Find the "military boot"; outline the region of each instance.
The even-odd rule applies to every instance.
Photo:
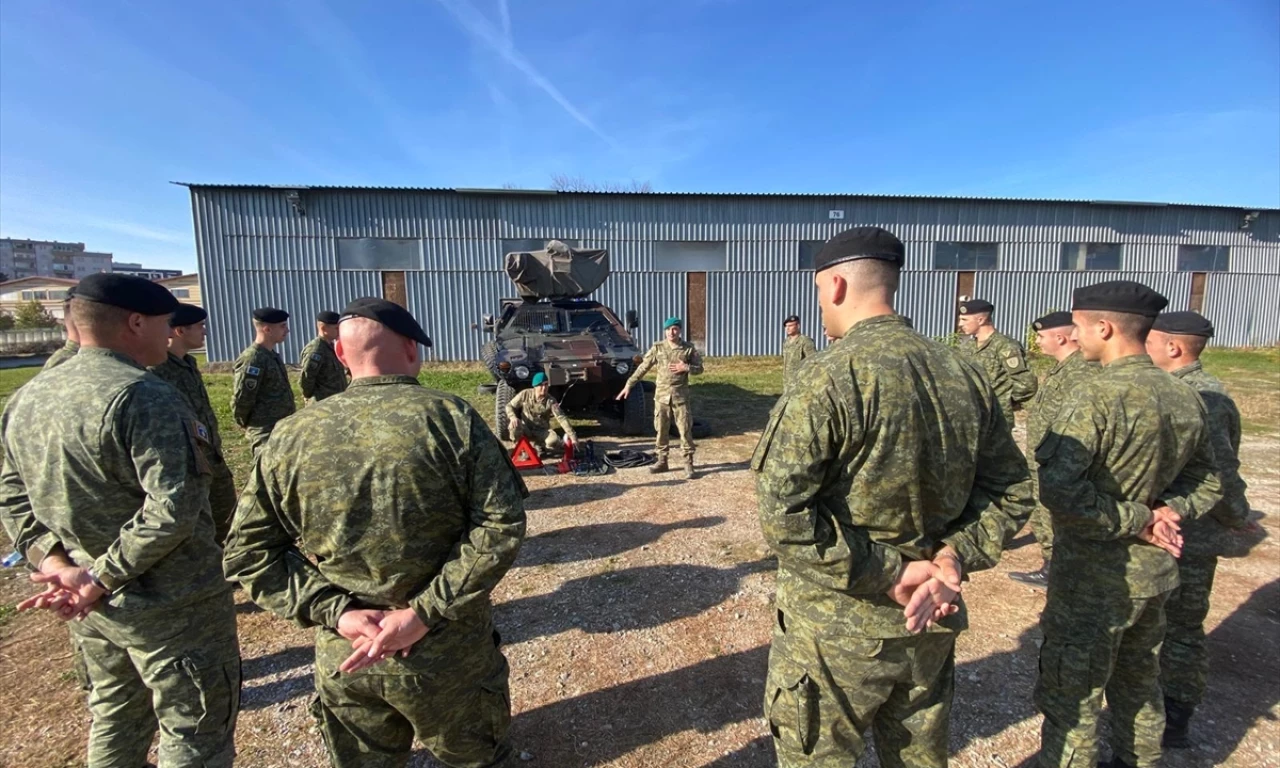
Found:
[[[686,480],[691,480],[696,478],[696,474],[692,457],[686,457],[684,465],[683,478]]]
[[[1029,572],[1013,572],[1009,574],[1009,577],[1017,582],[1041,589],[1047,589],[1049,573],[1049,564],[1047,561],[1040,570]]]
[[[1195,710],[1195,706],[1165,697],[1164,701],[1166,716],[1166,724],[1162,740],[1162,746],[1177,749],[1186,749],[1192,747],[1193,743],[1189,736],[1190,721]]]
[[[666,472],[669,469],[667,457],[661,454],[658,458],[656,463],[652,465],[649,469],[650,474],[657,474]]]

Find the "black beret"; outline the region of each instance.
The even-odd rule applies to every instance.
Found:
[[[192,325],[205,320],[208,315],[207,311],[200,307],[195,305],[180,302],[170,319],[170,327],[182,327]]]
[[[1145,285],[1132,281],[1119,280],[1105,282],[1078,288],[1073,292],[1072,310],[1093,311],[1105,311],[1132,314],[1154,318],[1168,305],[1168,300],[1162,295]]]
[[[253,318],[261,322],[269,324],[276,324],[285,322],[289,319],[289,315],[286,311],[270,307],[262,307],[252,311]]]
[[[1175,312],[1163,312],[1156,319],[1153,325],[1153,330],[1175,335],[1189,335],[1210,338],[1214,337],[1214,327],[1210,321],[1198,313],[1191,311],[1177,311]]]
[[[334,311],[325,310],[317,313],[315,321],[326,324],[337,324],[340,320],[340,315]]]
[[[993,304],[988,301],[980,299],[973,299],[966,302],[961,303],[959,307],[959,314],[964,315],[986,313],[992,313],[995,308]]]
[[[838,264],[863,259],[876,259],[893,263],[900,270],[905,263],[905,247],[900,239],[881,227],[868,226],[849,229],[839,233],[827,241],[815,256],[814,263],[815,272]]]
[[[179,302],[166,288],[145,278],[117,273],[95,273],[81,280],[75,290],[75,298],[117,307],[148,316],[168,315],[177,309]]]
[[[376,321],[396,333],[419,343],[428,348],[432,347],[432,342],[412,315],[405,309],[399,305],[381,298],[365,297],[353,300],[343,309],[341,320],[362,317]]]
[[[1033,328],[1038,331],[1070,326],[1074,325],[1072,316],[1070,312],[1060,311],[1056,311],[1045,315],[1033,321]]]
[[[66,291],[65,295],[66,301],[70,301],[71,299],[75,298],[76,286],[70,286]]]
[[[793,314],[789,316],[784,319],[784,325],[790,323],[800,323],[800,319],[798,315]]]

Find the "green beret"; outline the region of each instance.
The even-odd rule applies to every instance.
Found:
[[[682,320],[678,317],[670,317],[666,320],[665,320],[662,326],[664,331],[674,326],[683,327]]]
[[[532,381],[532,386],[536,386],[535,387],[547,382],[547,378],[544,372],[539,372],[533,375]]]

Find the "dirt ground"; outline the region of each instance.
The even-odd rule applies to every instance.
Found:
[[[516,566],[496,592],[497,620],[512,668],[513,738],[531,765],[564,768],[575,766],[753,768],[775,764],[761,709],[775,575],[756,523],[753,484],[746,464],[758,434],[746,432],[705,441],[699,454],[703,477],[691,483],[634,469],[596,478],[529,476],[529,536]],[[1251,500],[1269,534],[1245,557],[1222,561],[1209,624],[1213,671],[1210,693],[1194,728],[1202,747],[1167,758],[1169,766],[1280,766],[1280,655],[1280,461],[1280,440],[1250,437],[1242,450]],[[1038,567],[1038,549],[1025,531],[997,570],[975,574],[967,593],[973,628],[960,637],[951,748],[955,766],[1016,766],[1035,753],[1039,721],[1031,702],[1040,636],[1036,624],[1044,594],[1010,581],[1004,573]],[[8,615],[0,628],[0,765],[25,768],[83,765],[88,716],[70,675],[66,631],[46,615]],[[256,768],[324,766],[324,750],[305,707],[312,689],[311,635],[246,603],[240,594],[240,629],[244,659],[243,709],[238,729],[239,764]],[[10,606],[31,590],[16,568],[0,579],[0,604]],[[411,764],[435,765],[423,752]]]

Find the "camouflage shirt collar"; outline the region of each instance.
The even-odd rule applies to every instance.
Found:
[[[145,370],[145,367],[129,356],[113,350],[101,347],[88,347],[82,346],[78,354],[82,355],[110,357],[140,370]]]
[[[905,321],[900,315],[892,314],[884,314],[871,317],[859,321],[849,328],[843,338],[847,338],[857,332],[861,332],[882,325],[906,325]]]
[[[1004,336],[998,330],[992,332],[985,340],[977,341],[977,350],[985,349],[988,346],[999,337]],[[975,340],[976,342],[976,335]]]
[[[371,376],[352,379],[348,386],[350,388],[365,386],[376,386],[396,384],[405,384],[420,385],[418,379],[412,376],[404,375],[386,375],[382,376]]]
[[[1117,359],[1106,365],[1105,368],[1110,369],[1114,369],[1130,367],[1141,367],[1154,365],[1149,355],[1145,354],[1134,354]]]
[[[1200,360],[1197,360],[1190,364],[1172,371],[1173,376],[1180,379],[1198,371],[1204,370]]]

